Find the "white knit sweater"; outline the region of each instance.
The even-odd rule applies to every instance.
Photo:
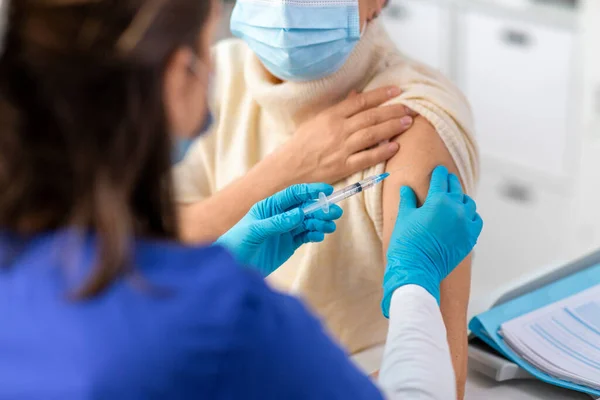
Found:
[[[368,25],[367,30],[344,67],[334,75],[318,81],[275,83],[257,58],[240,39],[223,41],[215,47],[216,70],[214,109],[216,122],[211,132],[197,141],[186,158],[176,169],[175,178],[178,198],[181,203],[189,203],[203,200],[244,174],[254,165],[291,137],[298,125],[327,107],[344,99],[351,90],[361,91],[389,85],[398,85],[404,93],[392,102],[405,104],[426,118],[436,129],[453,159],[468,193],[473,193],[476,184],[478,165],[477,149],[472,134],[472,123],[470,109],[464,97],[451,83],[438,73],[405,57],[395,46],[380,23],[376,20]],[[384,260],[382,254],[382,192],[380,186],[344,201],[345,216],[339,221],[337,231],[322,243],[305,246],[269,279],[274,285],[300,295],[322,318],[334,336],[353,353],[385,341],[387,322],[382,316],[380,306]],[[384,163],[345,179],[335,186],[340,187],[384,171]]]

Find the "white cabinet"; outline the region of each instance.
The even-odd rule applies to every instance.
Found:
[[[483,168],[478,198],[478,209],[484,221],[484,228],[475,252],[472,276],[472,313],[482,312],[487,307],[507,290],[527,277],[535,274],[556,263],[567,261],[575,256],[570,245],[574,229],[572,225],[573,199],[565,195],[546,190],[536,181],[493,170]]]
[[[398,47],[403,53],[416,60],[420,61],[445,73],[449,73],[448,56],[450,49],[450,14],[447,6],[424,0],[390,0],[388,7],[384,9],[382,16],[384,24],[388,32]]]
[[[477,135],[482,155],[526,168],[542,172],[556,178],[564,178],[569,174],[571,158],[568,152],[571,139],[579,133],[573,131],[576,109],[571,107],[571,83],[574,47],[574,34],[566,30],[555,29],[474,12],[467,12],[461,17],[462,60],[460,65],[459,80],[473,107],[476,123]]]
[[[576,257],[585,246],[574,241],[582,231],[576,220],[578,200],[574,189],[578,178],[576,158],[581,152],[580,146],[582,133],[574,96],[575,74],[575,33],[569,30],[487,13],[479,10],[464,10],[459,19],[458,81],[472,105],[483,166],[477,200],[485,225],[475,256],[473,271],[471,314],[482,311],[508,289],[556,264]]]

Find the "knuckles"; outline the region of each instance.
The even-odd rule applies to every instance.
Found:
[[[363,135],[365,142],[372,144],[374,144],[378,141],[377,136],[374,130],[370,128],[367,128],[364,133]]]
[[[367,107],[367,98],[363,95],[359,95],[354,98],[355,106],[355,108],[359,109],[363,109]]]
[[[378,120],[377,114],[377,110],[371,110],[365,113],[364,114],[364,122],[367,126],[371,126],[377,124]]]
[[[320,121],[325,130],[328,134],[328,138],[332,136],[338,137],[342,135],[344,130],[343,124],[341,120],[337,118],[333,115],[328,114],[324,114],[324,115],[320,117]]]

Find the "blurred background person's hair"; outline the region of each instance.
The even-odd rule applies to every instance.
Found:
[[[212,1],[193,0],[11,0],[3,0],[7,15],[3,50],[0,63],[0,227],[26,236],[65,227],[96,231],[101,242],[100,265],[82,294],[96,294],[126,269],[128,258],[129,240],[135,235],[160,238],[175,238],[177,234],[176,214],[171,195],[171,138],[163,101],[163,74],[171,55],[182,45],[198,50],[200,30],[209,15]]]

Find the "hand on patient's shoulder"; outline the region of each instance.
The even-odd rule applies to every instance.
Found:
[[[390,159],[397,153],[400,146],[396,143],[384,143],[409,129],[413,122],[410,112],[405,106],[398,104],[379,107],[384,103],[400,95],[401,91],[397,88],[388,86],[360,94],[352,94],[345,100],[322,112],[312,119],[301,125],[290,140],[276,152],[286,161],[286,166],[296,174],[295,181],[310,182],[320,181],[334,183],[341,179]]]

